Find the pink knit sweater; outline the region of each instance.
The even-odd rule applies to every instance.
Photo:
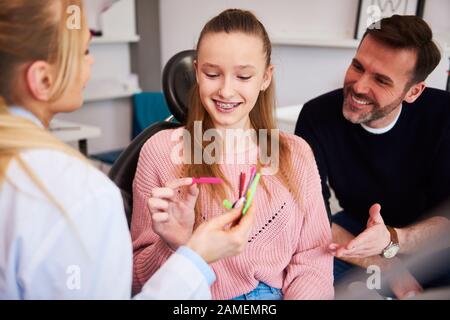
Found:
[[[256,220],[247,247],[241,254],[210,264],[218,278],[211,288],[213,299],[229,299],[252,291],[260,281],[277,288],[281,288],[285,299],[332,299],[334,295],[332,267],[333,258],[325,249],[331,241],[331,232],[321,191],[320,179],[312,151],[307,143],[299,137],[283,133],[281,137],[287,139],[291,148],[293,169],[290,179],[299,189],[301,201],[295,201],[291,193],[273,176],[262,177],[271,195],[270,200],[263,188],[259,187],[254,200]],[[155,135],[147,141],[141,152],[137,170],[133,185],[133,200],[132,233],[134,257],[133,290],[137,293],[146,282],[171,255],[172,251],[158,235],[153,232],[147,204],[152,188],[164,186],[167,181],[179,178],[180,166],[171,162],[171,155],[177,142],[170,141],[174,130],[164,130]],[[206,192],[200,192],[202,207],[203,220],[225,213],[221,203],[213,203]],[[249,172],[250,165],[230,164],[220,166],[232,185],[234,190],[238,190],[240,171]],[[229,199],[234,200],[238,196],[230,193]]]

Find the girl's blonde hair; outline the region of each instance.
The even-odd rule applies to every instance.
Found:
[[[279,136],[279,152],[275,149],[273,155],[271,150],[272,139],[278,139],[278,136],[271,135],[271,129],[276,129],[275,112],[275,95],[274,82],[272,81],[269,87],[265,90],[260,92],[256,103],[249,115],[252,126],[258,133],[260,129],[267,129],[268,139],[267,144],[258,144],[260,148],[264,145],[268,150],[261,150],[260,154],[264,154],[278,157],[283,159],[283,162],[278,161],[280,167],[276,175],[288,189],[298,195],[298,189],[289,179],[291,168],[291,151],[287,142],[282,136]],[[207,34],[214,33],[242,33],[258,37],[262,40],[266,61],[266,67],[269,67],[271,63],[272,46],[268,35],[263,25],[251,12],[238,9],[229,9],[224,11],[212,19],[206,24],[201,32],[197,45],[197,52],[199,51],[203,39]],[[195,154],[195,150],[200,150],[202,155],[207,142],[195,141],[194,124],[197,120],[202,122],[202,136],[205,131],[214,127],[211,117],[206,111],[200,99],[198,84],[195,84],[191,95],[186,128],[190,132],[191,140],[189,145],[191,146],[191,154]],[[199,186],[213,196],[211,198],[221,203],[226,197],[226,188],[232,188],[231,185],[221,170],[219,164],[213,164],[209,165],[203,162],[200,164],[185,164],[183,170],[186,175],[192,177],[213,176],[222,178],[225,182],[226,187],[220,185],[212,187],[208,185]],[[201,217],[201,213],[199,212],[200,204],[198,203],[196,210],[196,223],[199,224]],[[267,189],[264,183],[264,179],[262,179],[262,185],[267,193]],[[258,163],[258,169],[262,165]]]
[[[54,66],[56,71],[55,82],[50,100],[55,101],[68,89],[68,84],[76,77],[84,55],[83,44],[83,31],[87,30],[87,23],[81,14],[80,29],[71,29],[66,26],[67,9],[73,5],[78,6],[81,13],[83,8],[82,0],[0,0],[0,146],[0,188],[5,179],[12,182],[6,175],[9,164],[15,160],[54,205],[64,213],[64,210],[58,202],[47,190],[43,184],[21,158],[20,153],[27,150],[36,149],[52,149],[61,151],[80,159],[85,159],[79,152],[59,141],[46,130],[29,120],[11,114],[8,109],[8,105],[19,103],[14,92],[14,84],[18,67],[23,64],[39,60],[46,61]]]

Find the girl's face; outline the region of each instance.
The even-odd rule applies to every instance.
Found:
[[[195,67],[201,102],[210,116],[215,127],[223,129],[230,128],[235,129],[239,128],[246,129],[250,128],[249,114],[255,105],[260,92],[269,86],[272,78],[273,65],[266,67],[266,56],[263,50],[263,42],[259,37],[236,32],[230,33],[221,32],[206,34],[201,41],[198,51],[198,56]]]
[[[82,59],[79,71],[77,70],[75,75],[71,75],[70,79],[70,83],[65,91],[61,97],[56,101],[52,105],[53,109],[53,113],[66,112],[71,112],[81,107],[83,103],[83,91],[87,83],[90,78],[91,72],[91,67],[93,63],[93,57],[90,55],[89,48],[91,37],[89,30],[86,28],[83,35],[83,39],[82,43],[84,55]]]

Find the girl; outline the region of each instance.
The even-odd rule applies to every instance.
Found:
[[[311,149],[301,138],[283,133],[279,137],[270,130],[275,128],[274,113],[274,91],[272,79],[271,44],[265,28],[251,12],[234,9],[223,12],[208,22],[202,31],[197,46],[197,59],[195,64],[197,83],[193,91],[187,123],[184,128],[163,131],[149,139],[142,149],[134,182],[132,233],[134,253],[134,290],[138,292],[142,285],[179,246],[184,244],[199,223],[222,214],[222,199],[237,199],[242,193],[237,194],[241,171],[249,176],[251,164],[256,164],[261,171],[269,172],[269,165],[263,163],[263,155],[271,155],[270,169],[277,173],[262,176],[262,184],[253,201],[255,209],[256,220],[245,251],[239,255],[211,264],[218,278],[212,289],[213,299],[333,299],[332,256],[325,250],[331,239],[330,227],[321,193],[320,179]],[[220,185],[200,185],[200,197],[184,197],[185,189],[163,195],[160,187],[170,180],[183,176],[212,176],[221,178],[226,182]],[[246,148],[235,147],[235,142],[245,140],[248,136],[253,137]],[[184,137],[182,146],[183,160],[180,165],[177,157],[180,137]],[[201,140],[213,136],[220,147],[214,148]],[[185,200],[185,205],[175,214],[172,202]],[[152,223],[161,219],[166,223],[164,230]],[[171,220],[163,218],[168,207],[173,212]],[[196,220],[186,218],[195,209]],[[194,154],[205,157],[201,162]],[[267,142],[261,138],[266,131]],[[257,135],[247,134],[256,129]],[[152,196],[148,208],[146,200]]]
[[[66,28],[67,10],[71,5],[82,9],[82,0],[0,0],[0,239],[0,299],[61,299],[100,298],[127,299],[131,296],[132,264],[131,240],[126,223],[120,191],[102,174],[93,168],[81,154],[60,142],[45,130],[55,113],[74,111],[82,105],[82,90],[89,77],[92,60],[88,48],[90,36],[83,15],[79,29]],[[241,251],[251,227],[251,216],[233,229],[224,231],[224,227],[241,215],[236,209],[231,215],[202,225],[184,247],[180,248],[146,285],[138,298],[189,299],[210,297],[208,285],[214,280],[214,275],[206,263]],[[185,273],[177,272],[182,265]]]

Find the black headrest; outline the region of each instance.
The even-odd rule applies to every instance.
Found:
[[[194,66],[194,61],[196,58],[196,50],[186,50],[178,53],[169,60],[165,66],[163,72],[162,81],[163,91],[170,110],[173,116],[181,123],[185,123],[187,115],[187,108],[190,89],[192,88],[196,81]]]
[[[136,137],[124,151],[120,155],[113,165],[108,175],[113,182],[118,186],[121,192],[124,203],[125,212],[129,226],[131,225],[132,205],[133,201],[132,190],[132,185],[137,167],[140,153],[142,147],[150,137],[162,130],[176,128],[180,126],[180,124],[169,122],[158,122],[148,127]]]

